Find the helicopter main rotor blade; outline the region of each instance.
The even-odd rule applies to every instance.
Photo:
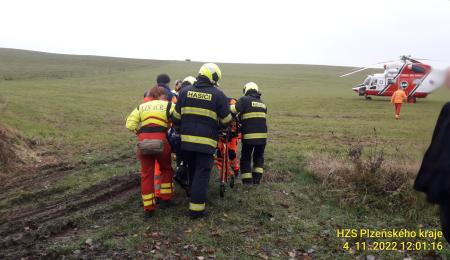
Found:
[[[373,64],[374,65],[384,64],[387,63],[397,62],[399,60],[387,60],[389,61],[384,61]]]
[[[408,57],[405,59],[408,60],[414,63],[422,63],[418,60],[420,59],[416,59]]]
[[[413,63],[422,63],[419,61],[439,61],[437,60],[430,59],[416,58],[412,58],[411,55],[403,55],[398,58],[400,59],[384,61],[372,64],[365,67],[360,67],[354,68],[349,72],[345,74],[340,76],[341,77],[346,77],[359,72],[369,69],[374,68],[374,66],[382,64],[393,63],[397,63],[401,62],[406,63],[406,61],[409,61]]]
[[[359,67],[353,68],[350,72],[340,76],[341,77],[345,77],[364,70],[373,68],[373,66],[374,66],[387,63],[394,62],[395,62],[395,60],[391,60],[389,61],[385,61],[372,64],[369,65],[364,67]]]
[[[369,67],[366,67],[362,68],[357,68],[357,69],[345,74],[340,76],[340,77],[344,77],[349,76],[356,73],[369,69],[371,68]]]
[[[419,61],[425,61],[440,62],[446,62],[443,60],[435,59],[419,58],[413,58],[415,59],[411,59],[411,61],[414,60],[418,62]]]
[[[399,59],[404,60],[408,60],[414,63],[422,63],[419,61],[440,61],[438,60],[431,59],[425,58],[414,58],[410,55],[404,55],[399,57],[401,58]]]

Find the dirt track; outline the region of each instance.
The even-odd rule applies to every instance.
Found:
[[[44,183],[48,186],[56,182],[62,178],[68,175],[87,168],[92,167],[92,165],[88,165],[84,162],[81,162],[76,165],[73,165],[65,163],[53,163],[48,164],[44,163],[35,168],[26,168],[20,171],[24,173],[17,176],[12,179],[10,175],[1,179],[2,185],[0,188],[0,200],[3,199],[6,193],[14,190],[22,189],[35,188]],[[134,159],[127,155],[123,155],[113,159],[97,161],[93,164],[98,165],[107,163],[110,164],[123,164],[128,163]]]
[[[34,141],[23,137],[18,131],[0,124],[0,259],[6,258],[10,259],[52,257],[57,258],[61,256],[50,256],[46,246],[48,242],[66,234],[79,231],[84,218],[96,218],[97,214],[103,214],[110,210],[112,201],[126,200],[139,193],[139,175],[131,172],[119,176],[115,176],[85,188],[69,191],[63,186],[58,186],[59,182],[68,176],[82,174],[87,171],[95,171],[105,165],[121,167],[135,163],[135,160],[132,153],[88,162],[83,161],[68,163],[63,162],[51,147],[36,145]]]
[[[114,177],[108,180],[92,186],[75,195],[70,196],[70,199],[66,199],[51,201],[45,205],[37,208],[13,210],[7,213],[6,218],[9,223],[13,225],[17,223],[30,222],[35,222],[42,223],[75,211],[84,209],[93,205],[115,198],[121,194],[129,191],[139,186],[139,179],[137,174],[129,174],[129,175]]]
[[[2,238],[0,241],[0,258],[19,258],[25,256],[35,258],[45,254],[45,249],[37,247],[38,241],[53,238],[71,229],[76,228],[77,224],[73,217],[77,213],[106,203],[112,200],[124,199],[134,196],[138,193],[139,183],[139,174],[131,173],[121,176],[116,176],[89,187],[69,196],[52,196],[53,194],[47,194],[42,184],[46,182],[46,185],[53,184],[59,179],[68,174],[75,174],[78,169],[84,166],[76,166],[58,165],[34,173],[11,179],[6,185],[2,186],[0,192],[0,199],[5,199],[13,191],[21,189],[37,189],[32,196],[41,196],[48,197],[44,204],[21,206],[20,203],[15,207],[2,212],[0,216],[0,234]],[[114,163],[127,163],[129,158],[119,158],[112,160]]]

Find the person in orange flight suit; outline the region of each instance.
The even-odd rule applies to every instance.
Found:
[[[141,104],[135,109],[131,113],[127,118],[126,123],[126,128],[138,135],[138,141],[151,140],[162,140],[164,147],[161,153],[154,155],[143,155],[138,148],[137,155],[141,164],[141,192],[144,208],[144,218],[147,219],[151,217],[156,207],[156,201],[154,181],[155,163],[158,162],[161,172],[161,195],[160,207],[165,208],[172,205],[171,200],[173,196],[173,171],[171,163],[171,149],[166,136],[169,125],[169,120],[172,103],[167,101],[167,96],[163,88],[156,86],[150,90],[149,96],[150,100]]]
[[[229,149],[228,155],[229,157],[230,162],[230,166],[233,171],[236,177],[239,173],[240,168],[239,161],[238,157],[237,157],[239,141],[240,141],[240,136],[237,119],[238,118],[234,118],[234,119],[230,125],[231,131],[232,136],[231,137],[227,144]],[[216,165],[219,171],[220,172],[223,166],[221,160],[222,156],[221,151],[219,148],[217,151],[217,156],[218,160],[216,160]],[[231,105],[235,105],[237,101],[236,99],[232,98],[229,99],[229,104]],[[218,146],[219,147],[223,147],[223,143],[221,139],[219,139]]]
[[[391,98],[391,103],[394,104],[395,112],[395,118],[398,119],[400,118],[400,112],[402,107],[403,101],[407,100],[407,96],[404,89],[400,87],[399,88],[399,89],[393,93],[392,97]]]

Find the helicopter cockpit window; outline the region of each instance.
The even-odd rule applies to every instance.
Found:
[[[371,77],[367,77],[364,81],[363,84],[365,85],[369,85],[371,81]]]
[[[378,81],[376,78],[372,83],[371,85],[374,86],[376,86]]]

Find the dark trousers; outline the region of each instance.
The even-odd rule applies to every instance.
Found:
[[[441,223],[443,234],[448,243],[450,243],[450,205],[441,205],[440,208],[440,215]]]
[[[176,151],[176,164],[178,168],[182,163],[183,161],[183,152],[181,151]]]
[[[261,145],[242,144],[241,156],[240,163],[241,173],[241,177],[244,183],[250,183],[259,184],[263,173],[264,163],[264,158],[265,144]],[[252,158],[253,160],[253,168],[252,165]]]
[[[183,157],[183,161],[186,162],[187,168],[188,173],[190,178],[192,179],[191,184],[190,194],[191,200],[189,209],[192,215],[203,213],[205,209],[205,205],[207,197],[208,185],[214,160],[212,154],[208,154],[188,151],[184,151]]]

